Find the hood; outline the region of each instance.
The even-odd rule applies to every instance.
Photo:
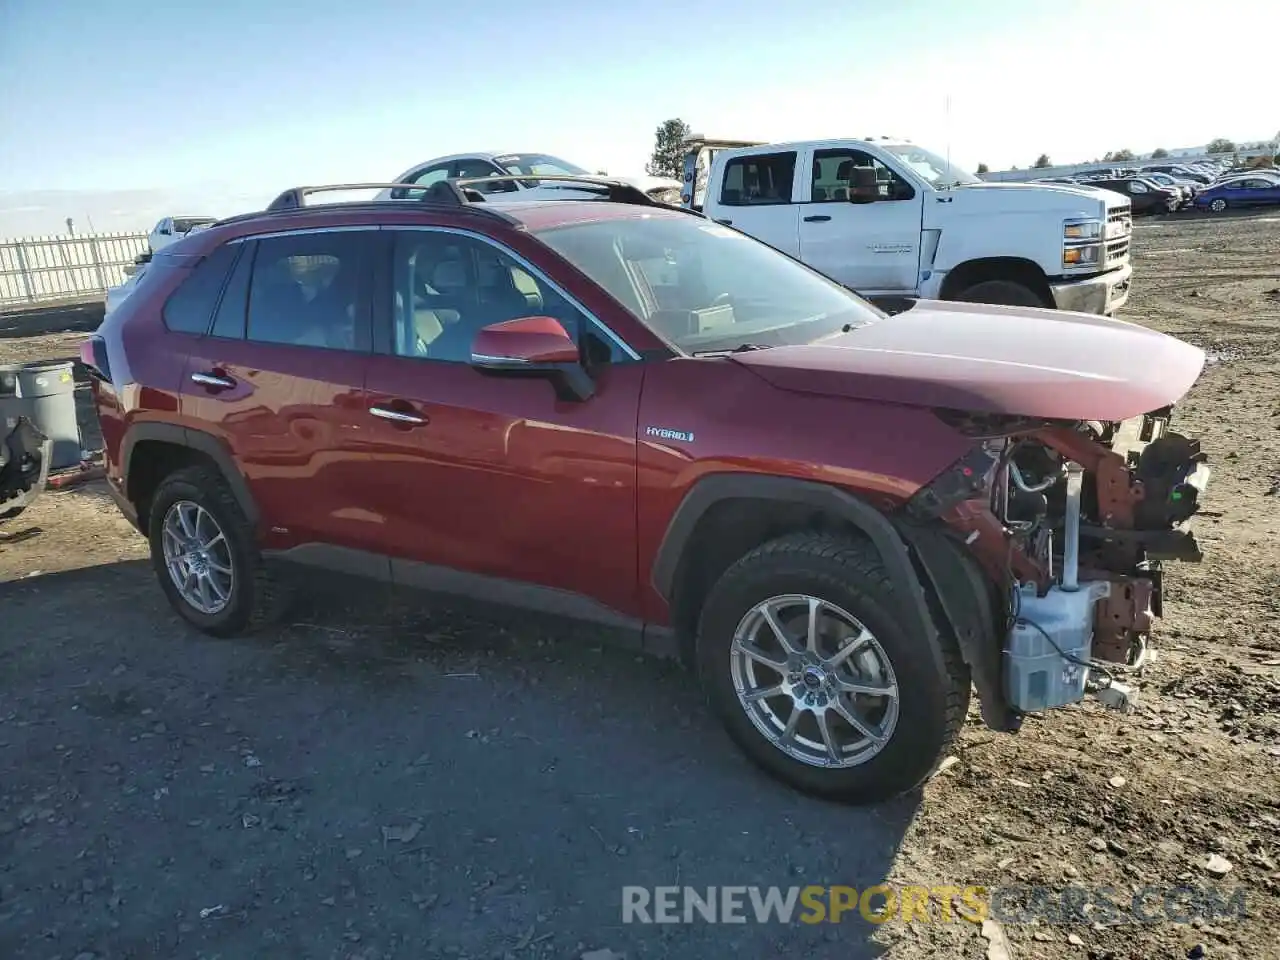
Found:
[[[958,191],[1001,194],[1011,197],[1025,195],[1025,191],[1036,191],[1048,196],[1053,196],[1111,200],[1115,198],[1107,196],[1107,191],[1084,184],[1067,184],[1035,181],[1027,182],[1011,181],[1007,182],[996,181],[960,185],[954,189]]]
[[[949,198],[945,206],[928,205],[925,210],[953,216],[969,214],[994,215],[1036,214],[1045,216],[1056,215],[1065,218],[1101,218],[1130,206],[1128,197],[1092,186],[1029,182],[984,182],[955,186],[938,195]],[[932,219],[927,211],[926,220]]]
[[[1179,401],[1199,377],[1206,358],[1202,350],[1173,338],[1130,323],[1093,315],[1043,309],[918,300],[912,308],[845,334],[837,334],[806,345],[776,347],[733,355],[733,359],[779,388],[865,400],[1052,419],[1116,421],[1139,415]]]

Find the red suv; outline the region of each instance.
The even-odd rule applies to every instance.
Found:
[[[1186,525],[1208,476],[1197,443],[1167,430],[1172,406],[1201,374],[1201,350],[1120,320],[1037,309],[913,301],[892,315],[774,249],[692,212],[658,205],[624,185],[593,180],[602,198],[495,203],[450,180],[404,200],[308,205],[291,190],[264,212],[226,220],[159,251],[138,287],[83,347],[107,447],[109,481],[121,509],[150,540],[155,572],[176,611],[202,631],[222,636],[260,625],[282,609],[280,560],[549,611],[634,630],[647,650],[669,645],[693,663],[731,737],[767,771],[812,794],[866,802],[914,787],[930,773],[961,727],[973,686],[989,727],[1013,732],[1025,713],[1079,701],[1090,688],[1121,704],[1129,694],[1102,661],[1135,664],[1160,606],[1160,560],[1200,558]]]

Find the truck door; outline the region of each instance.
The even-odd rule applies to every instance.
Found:
[[[845,147],[805,151],[804,201],[799,207],[800,258],[807,264],[862,294],[913,294],[917,291],[924,196],[910,182],[873,156],[861,150]]]
[[[704,208],[715,221],[732,226],[795,258],[800,255],[798,225],[800,208],[795,202],[797,159],[796,150],[733,156],[720,167],[716,183],[709,183]]]

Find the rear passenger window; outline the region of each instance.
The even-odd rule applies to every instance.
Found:
[[[797,154],[793,152],[749,156],[730,160],[726,165],[720,200],[723,205],[787,204],[792,202],[794,177]]]
[[[265,238],[258,241],[248,297],[247,338],[253,341],[344,350],[369,350],[368,252],[376,242],[376,232],[336,231]]]
[[[238,246],[228,244],[217,248],[197,264],[165,303],[162,313],[164,324],[170,331],[202,335],[208,331],[214,309],[229,271],[238,251]]]
[[[243,339],[245,335],[246,307],[253,264],[255,243],[251,241],[242,244],[243,252],[237,261],[223,291],[214,320],[211,335],[218,338]]]

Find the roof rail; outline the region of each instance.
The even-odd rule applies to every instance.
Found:
[[[537,181],[538,182],[564,182],[578,185],[578,189],[598,189],[609,202],[655,206],[660,204],[647,195],[644,191],[622,180],[600,176],[582,175],[511,174],[507,175],[460,178],[452,178],[444,182],[451,184],[463,189],[473,184],[488,183]]]
[[[453,206],[463,206],[472,202],[483,202],[485,197],[477,191],[460,189],[452,183],[443,181],[425,185],[398,183],[350,183],[293,187],[279,194],[266,208],[266,212],[276,212],[303,208],[307,197],[317,193],[375,189],[380,190],[394,190],[398,193],[422,192],[418,201]]]

